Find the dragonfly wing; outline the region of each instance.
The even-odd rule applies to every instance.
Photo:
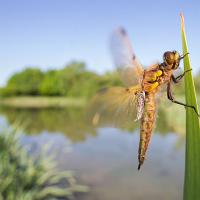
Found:
[[[131,86],[140,83],[143,73],[143,68],[135,54],[132,48],[131,43],[128,36],[126,32],[123,28],[119,28],[113,32],[111,39],[111,49],[112,55],[114,59],[114,63],[117,68],[120,72],[122,81],[123,81],[126,86]]]
[[[137,112],[136,103],[136,99],[137,95],[136,95],[140,90],[140,85],[128,88],[118,87],[105,88],[99,91],[94,97],[91,102],[89,106],[89,112],[90,118],[94,126],[95,125],[102,126],[109,125],[107,126],[123,127],[127,127],[127,125],[133,124],[133,123],[136,118],[136,110]]]

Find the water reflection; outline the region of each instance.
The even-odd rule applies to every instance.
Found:
[[[94,128],[93,128],[83,121],[84,117],[82,116],[84,115],[83,108],[55,109],[27,109],[7,108],[0,108],[0,114],[4,116],[7,120],[10,125],[14,124],[16,121],[20,121],[26,133],[31,134],[37,134],[46,131],[50,133],[54,133],[59,132],[65,134],[70,140],[72,142],[84,141],[87,136],[96,136],[96,132]]]
[[[16,120],[21,122],[24,127],[26,133],[31,134],[37,134],[46,131],[50,133],[60,132],[67,136],[72,143],[77,142],[84,141],[88,137],[92,136],[96,137],[97,132],[85,118],[85,108],[77,108],[55,109],[28,109],[6,108],[0,108],[0,115],[3,115],[11,126]],[[184,135],[184,108],[176,107],[170,104],[164,104],[159,107],[155,133],[156,132],[163,135],[169,132],[174,132],[180,135]],[[121,127],[124,130],[128,130],[131,134],[139,127],[139,123],[132,122],[128,124],[121,120],[121,125],[119,122],[117,127]],[[175,114],[178,117],[174,117]]]
[[[57,164],[60,169],[71,169],[75,171],[80,183],[91,186],[91,193],[80,198],[82,200],[91,200],[95,199],[102,200],[114,200],[118,199],[131,200],[142,200],[169,199],[173,200],[182,198],[184,163],[184,109],[170,104],[161,105],[158,112],[157,127],[151,142],[147,160],[141,171],[137,172],[137,152],[139,137],[139,131],[137,124],[132,123],[129,127],[122,129],[105,128],[95,129],[88,125],[84,119],[86,109],[82,108],[54,109],[22,109],[0,108],[0,115],[4,116],[11,126],[16,120],[21,121],[25,125],[25,132],[29,133],[22,142],[35,144],[37,148],[48,142],[54,142],[54,147],[56,147],[57,158]],[[67,153],[63,150],[72,142],[72,151]]]

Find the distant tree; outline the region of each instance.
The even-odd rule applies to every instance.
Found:
[[[40,84],[44,76],[40,69],[36,68],[27,68],[21,72],[14,74],[8,81],[6,86],[3,91],[5,95],[38,95],[39,93],[38,89],[39,89]]]
[[[62,94],[60,83],[62,82],[59,76],[59,71],[55,70],[51,70],[46,72],[44,78],[41,83],[39,89],[39,93],[40,95],[51,96],[61,96]]]
[[[5,87],[0,89],[0,93],[5,96],[30,95],[56,96],[82,97],[86,97],[87,98],[93,95],[98,90],[103,87],[107,87],[117,85],[121,85],[121,82],[119,78],[119,74],[116,71],[112,72],[108,72],[104,74],[100,75],[94,72],[87,70],[86,65],[82,62],[71,62],[66,66],[62,69],[50,70],[43,72],[36,68],[28,68],[20,72],[13,75],[8,81]]]
[[[72,87],[73,89],[74,85],[75,83],[77,88],[78,86],[78,84],[76,84],[77,80],[77,75],[83,74],[86,70],[85,69],[85,64],[83,63],[74,62],[67,65],[64,69],[56,70],[51,70],[46,72],[45,75],[45,76],[40,86],[39,90],[41,95],[54,96],[65,96],[69,94]]]

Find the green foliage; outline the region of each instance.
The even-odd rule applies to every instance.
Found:
[[[28,68],[22,71],[11,76],[7,83],[5,87],[0,89],[0,95],[4,97],[9,96],[57,96],[63,96],[80,98],[81,97],[86,98],[90,97],[94,95],[96,91],[104,87],[113,86],[119,86],[122,84],[119,75],[118,71],[107,72],[101,75],[88,70],[83,62],[72,62],[62,69],[50,70],[43,72],[36,68]],[[182,83],[175,86],[175,93],[178,95],[184,95],[184,90]],[[200,91],[200,73],[195,78],[195,82],[197,86],[197,92]]]
[[[84,192],[88,190],[87,187],[75,184],[77,183],[71,171],[57,171],[55,168],[55,163],[53,159],[46,155],[46,154],[37,156],[34,158],[28,154],[22,146],[19,141],[19,134],[17,134],[16,130],[8,130],[6,131],[1,131],[0,136],[0,144],[1,148],[0,155],[0,200],[41,200],[67,198],[73,197],[76,192]],[[58,185],[62,182],[63,187]],[[50,149],[48,147],[46,150]]]
[[[199,157],[200,149],[200,126],[199,119],[196,113],[190,108],[186,108],[186,149],[185,168],[185,172],[184,195],[184,200],[198,200],[200,197],[200,155]],[[198,110],[196,95],[195,89],[194,86],[194,82],[191,71],[185,75],[185,93],[186,103],[189,105],[193,105]],[[187,44],[184,26],[184,20],[183,15],[181,15],[182,23],[182,30],[181,28],[182,38],[183,54],[189,53],[188,52]],[[188,54],[184,59],[184,69],[185,71],[191,69],[190,60]]]
[[[62,69],[54,70],[50,70],[42,73],[39,69],[35,69],[29,68],[23,71],[13,75],[8,81],[6,86],[0,90],[2,96],[17,96],[22,95],[26,96],[28,95],[55,96],[83,97],[89,97],[93,95],[96,91],[102,87],[113,85],[120,85],[120,80],[116,72],[111,73],[107,73],[103,75],[99,75],[86,69],[85,64],[81,62],[73,62],[68,65]]]
[[[9,79],[6,87],[1,91],[3,95],[22,95],[26,94],[33,95],[37,95],[40,84],[43,79],[43,73],[39,70],[41,69],[33,68],[28,68],[23,71],[15,74]]]
[[[58,72],[55,70],[51,70],[46,73],[44,78],[40,84],[39,90],[38,93],[39,94],[47,96],[60,96],[62,88],[60,88],[60,84],[62,81],[59,76]]]

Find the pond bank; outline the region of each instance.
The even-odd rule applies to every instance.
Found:
[[[62,97],[47,97],[35,96],[37,97],[29,96],[22,96],[20,97],[12,97],[0,98],[0,106],[10,107],[21,108],[55,108],[74,107],[81,107],[85,105],[86,103],[86,99],[82,98],[78,98]]]

